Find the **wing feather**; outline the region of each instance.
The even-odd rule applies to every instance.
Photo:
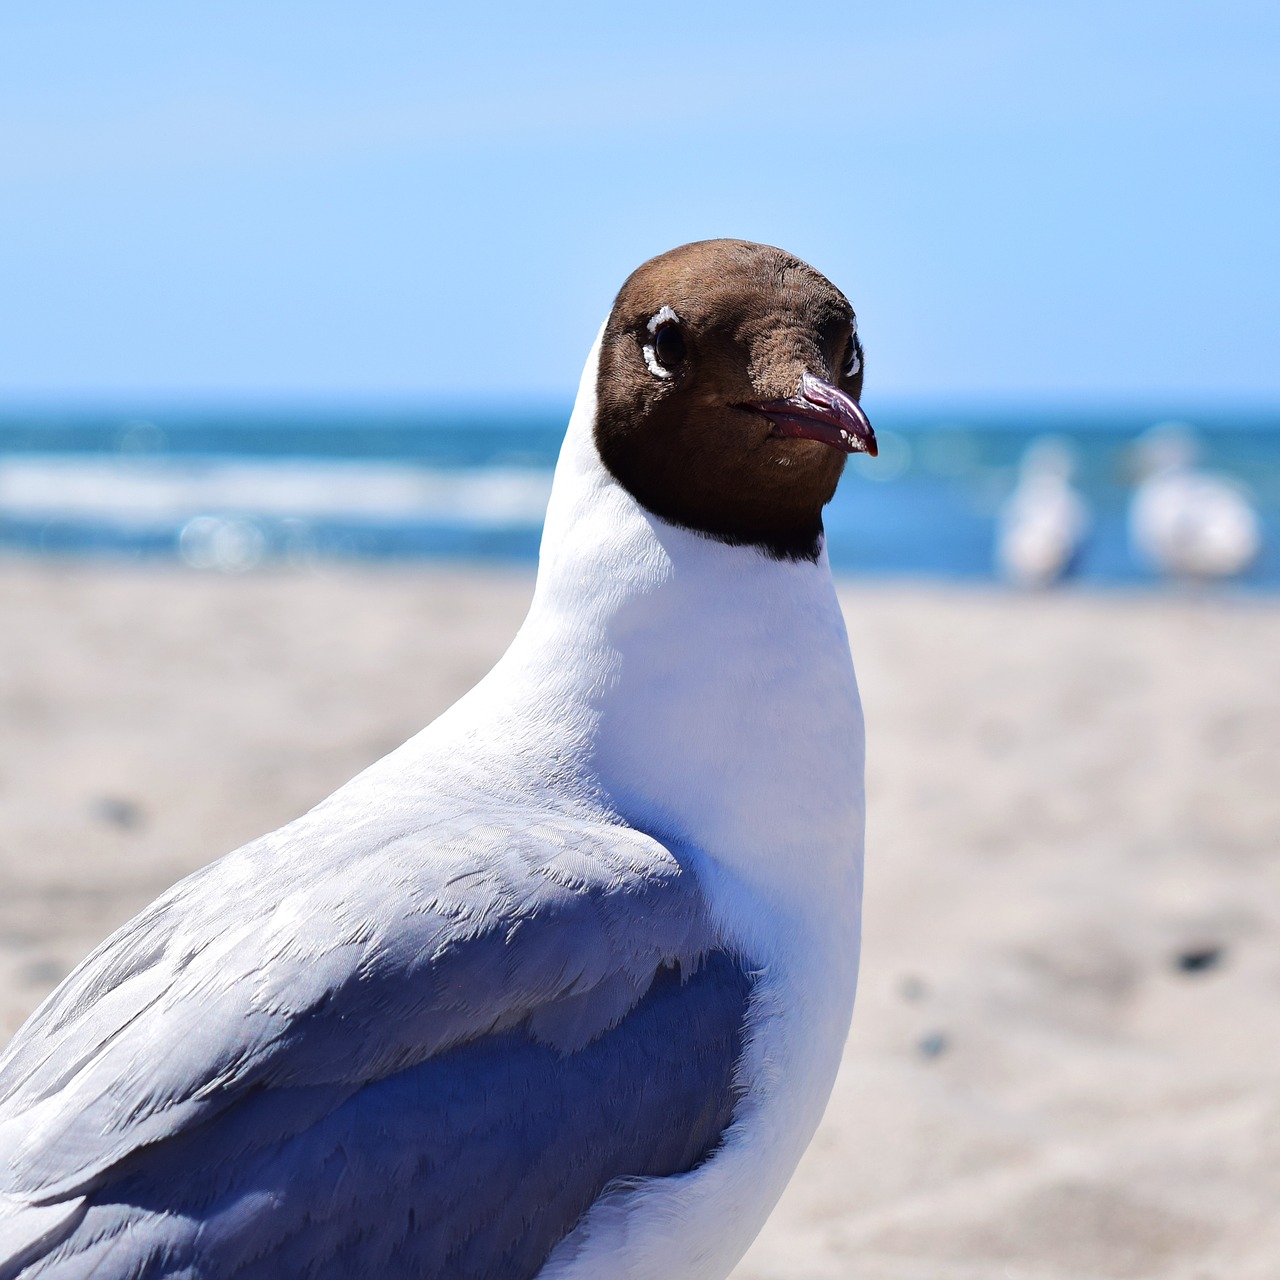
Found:
[[[184,880],[91,955],[21,1030],[0,1062],[0,1149],[6,1153],[0,1207],[47,1217],[53,1228],[27,1221],[42,1252],[30,1275],[169,1276],[381,1274],[521,1275],[550,1249],[612,1178],[680,1172],[707,1154],[729,1120],[732,1066],[739,1050],[750,979],[709,933],[695,877],[666,847],[631,829],[550,813],[531,825],[527,811],[413,824],[368,823],[353,844],[350,823],[322,809]],[[344,1273],[322,1262],[356,1249],[361,1269]],[[33,1259],[30,1239],[0,1276]]]

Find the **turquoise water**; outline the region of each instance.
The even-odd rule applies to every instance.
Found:
[[[194,566],[238,569],[279,560],[430,557],[532,560],[567,411],[484,418],[445,411],[302,412],[298,411],[0,412],[0,548],[43,554],[182,558]],[[1133,476],[1130,448],[1137,435],[1165,415],[1134,410],[1084,413],[880,410],[874,415],[882,446],[879,459],[854,459],[826,518],[832,562],[844,573],[980,580],[992,577],[996,512],[1013,487],[1018,459],[1032,438],[1051,432],[1072,442],[1079,464],[1078,484],[1091,508],[1092,530],[1077,567],[1081,581],[1140,582],[1152,576],[1129,553],[1125,523]],[[1203,466],[1244,483],[1261,514],[1266,548],[1243,582],[1268,589],[1280,588],[1280,414],[1198,419]]]

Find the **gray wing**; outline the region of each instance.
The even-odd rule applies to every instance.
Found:
[[[527,810],[396,826],[378,815],[360,825],[326,819],[324,808],[183,881],[86,959],[20,1032],[0,1062],[0,1261],[0,1275],[162,1276],[339,1275],[529,1276],[611,1179],[682,1172],[707,1156],[727,1124],[751,978],[708,934],[694,876],[664,847],[635,831],[549,814],[531,825]]]

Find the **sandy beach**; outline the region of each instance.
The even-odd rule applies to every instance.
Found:
[[[1075,593],[1027,598],[987,590],[847,583],[841,590],[868,718],[870,807],[863,977],[845,1064],[823,1127],[777,1213],[736,1274],[739,1280],[1276,1280],[1280,1258],[1280,599]],[[532,587],[531,572],[407,567],[210,577],[173,568],[38,563],[0,560],[0,1033],[5,1037],[88,949],[180,875],[295,816],[428,721],[488,668],[519,624]]]

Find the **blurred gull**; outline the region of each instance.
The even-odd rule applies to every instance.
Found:
[[[1129,538],[1135,555],[1165,576],[1192,581],[1224,579],[1242,574],[1258,556],[1262,541],[1259,519],[1245,490],[1229,478],[1198,470],[1199,448],[1193,429],[1182,423],[1165,423],[1147,430],[1133,446],[1139,481],[1129,508]]]
[[[1022,456],[1018,485],[1002,507],[997,521],[996,558],[1001,575],[1020,587],[1039,588],[1050,586],[1073,570],[1090,523],[1087,503],[1072,483],[1076,463],[1070,443],[1060,437],[1044,436],[1033,441]]]

